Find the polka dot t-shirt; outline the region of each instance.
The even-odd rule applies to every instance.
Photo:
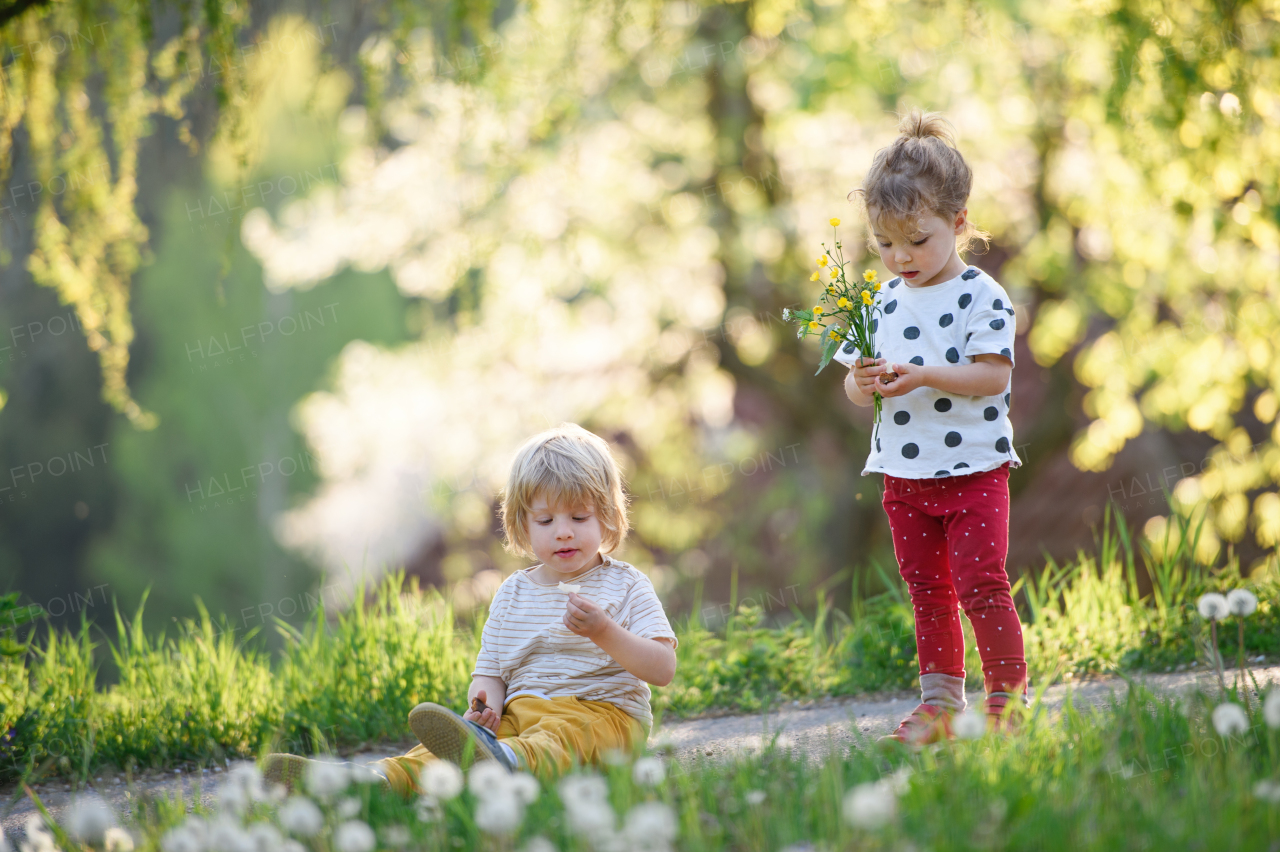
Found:
[[[903,478],[920,479],[964,475],[994,469],[1009,461],[1011,469],[1022,466],[1013,447],[1013,432],[1009,416],[1012,380],[998,396],[963,396],[923,386],[902,397],[883,398],[882,418],[862,475],[879,472]],[[889,363],[944,366],[973,363],[975,354],[998,353],[1014,361],[1015,313],[1007,293],[992,277],[975,267],[968,267],[961,275],[941,283],[921,288],[908,287],[900,277],[889,282],[882,293],[881,314],[872,323],[877,356]]]

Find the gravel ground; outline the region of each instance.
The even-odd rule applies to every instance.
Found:
[[[817,760],[834,748],[843,750],[863,738],[872,740],[894,729],[900,719],[917,706],[919,693],[901,693],[829,699],[806,703],[794,702],[762,714],[710,716],[659,723],[650,739],[650,747],[670,747],[678,760],[687,762],[718,761],[757,751],[773,736],[785,737],[792,749]],[[122,775],[104,771],[88,784],[108,801],[124,822],[139,803],[149,798],[172,798],[180,794],[189,805],[197,798],[206,805],[213,805],[216,786],[228,769],[250,761],[236,761],[225,767],[146,773],[128,780]],[[1076,706],[1102,705],[1128,692],[1125,679],[1112,677],[1050,687],[1042,703],[1051,715],[1058,713],[1068,693],[1073,695]],[[25,835],[24,824],[37,807],[21,788],[11,783],[0,789],[4,804],[0,824],[11,843]],[[1216,680],[1210,672],[1190,672],[1140,675],[1137,679],[1159,692],[1183,694],[1197,688],[1212,691]],[[56,819],[74,794],[70,785],[58,781],[34,785],[33,790]],[[409,740],[341,755],[360,764],[404,753],[417,742]],[[1264,689],[1270,684],[1280,684],[1280,665],[1253,667],[1253,675]]]

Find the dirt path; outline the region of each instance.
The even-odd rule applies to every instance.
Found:
[[[763,714],[709,717],[660,724],[651,735],[650,747],[669,745],[679,761],[692,762],[727,759],[757,750],[776,733],[789,739],[792,748],[811,758],[821,758],[832,746],[842,749],[855,742],[854,725],[863,736],[873,739],[892,730],[918,703],[918,693],[902,693],[854,698],[827,699],[805,704],[794,702]],[[216,787],[227,770],[214,768],[195,771],[176,770],[139,776],[128,786],[122,776],[104,772],[88,785],[102,795],[124,821],[143,797],[172,797],[180,793],[189,802],[197,797],[208,806],[214,804]],[[1051,687],[1042,702],[1051,714],[1059,712],[1069,691],[1076,706],[1099,705],[1126,694],[1129,685],[1124,679],[1113,677]],[[25,835],[25,820],[36,811],[34,803],[13,784],[0,788],[3,830],[12,843]],[[1183,694],[1198,687],[1207,691],[1217,688],[1211,672],[1192,672],[1140,675],[1135,679],[1162,693]],[[55,782],[36,785],[33,789],[56,818],[62,813],[73,794],[70,785]],[[416,741],[385,743],[376,748],[342,756],[361,764],[407,751]],[[1280,665],[1253,667],[1253,674],[1265,691],[1268,684],[1280,684]]]

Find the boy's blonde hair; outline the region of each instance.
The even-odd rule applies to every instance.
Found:
[[[605,554],[620,547],[628,531],[627,500],[622,487],[622,475],[607,443],[598,436],[573,423],[565,423],[531,438],[516,454],[502,498],[501,513],[507,549],[519,555],[533,556],[527,525],[533,502],[541,495],[552,507],[587,503],[592,506],[604,530],[600,550]]]
[[[878,256],[879,246],[873,232],[878,229],[883,233],[888,229],[910,239],[921,231],[919,224],[922,217],[931,213],[949,222],[965,207],[971,190],[972,171],[956,147],[950,123],[941,114],[913,109],[899,121],[900,136],[889,146],[877,152],[861,187],[852,191],[849,198],[858,197],[869,224],[868,247]],[[964,231],[957,239],[957,251],[964,254],[975,239],[987,244],[991,235],[966,219]]]

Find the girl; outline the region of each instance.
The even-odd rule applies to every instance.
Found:
[[[870,405],[877,390],[883,398],[882,421],[862,475],[877,471],[885,475],[883,505],[890,521],[895,553],[913,603],[923,702],[885,739],[921,744],[951,737],[950,717],[966,708],[963,634],[957,603],[973,625],[983,666],[988,719],[999,726],[1008,699],[1019,698],[1026,707],[1026,668],[1021,630],[1005,570],[1009,517],[1008,475],[1022,464],[1013,449],[1009,407],[1015,333],[1014,311],[1004,288],[983,271],[967,265],[959,256],[975,238],[985,242],[991,236],[966,220],[972,175],[941,115],[914,110],[901,121],[899,139],[877,153],[859,194],[866,210],[871,247],[894,276],[883,295],[882,314],[872,325],[879,351],[852,366],[845,382],[846,393],[856,405]]]

